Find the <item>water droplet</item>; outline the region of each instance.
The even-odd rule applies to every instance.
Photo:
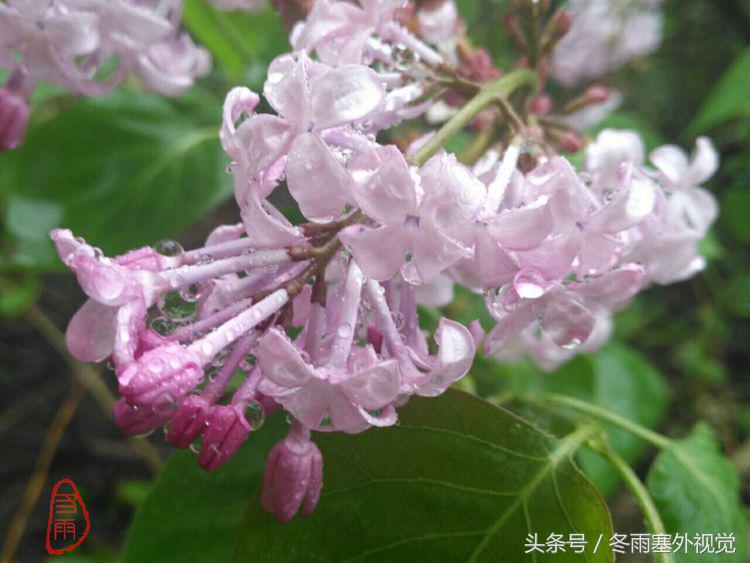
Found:
[[[146,438],[152,434],[154,433],[154,429],[152,429],[148,431],[143,433],[136,436],[134,437],[139,438]]]
[[[194,440],[189,446],[190,451],[198,455],[201,449],[203,440],[203,436],[200,436]]]
[[[255,364],[256,358],[254,354],[248,354],[245,359],[242,360],[239,365],[239,368],[246,372],[252,371],[251,370]]]
[[[250,426],[253,431],[259,429],[263,424],[265,420],[265,412],[262,406],[258,401],[251,400],[245,408],[244,415]]]
[[[160,415],[168,415],[175,411],[177,405],[175,400],[169,393],[165,393],[159,397],[152,407],[155,414]]]
[[[400,312],[397,311],[392,313],[392,319],[398,331],[402,329],[405,323],[405,319],[404,315]]]
[[[583,342],[581,339],[576,337],[567,343],[562,345],[561,347],[567,350],[574,350],[578,348]]]
[[[610,202],[614,199],[616,194],[616,190],[610,188],[603,191],[603,198],[605,202]]]
[[[161,316],[152,320],[150,324],[151,329],[163,336],[171,334],[176,328],[176,324],[166,317]]]
[[[337,335],[341,338],[346,338],[352,335],[352,326],[347,323],[343,323],[338,327],[337,331]]]
[[[194,302],[198,301],[201,295],[203,289],[202,285],[198,283],[194,283],[180,290],[180,295],[183,300],[189,302]]]
[[[166,294],[159,300],[158,305],[160,311],[167,317],[173,321],[180,322],[186,321],[194,317],[197,312],[197,303],[184,300],[179,291],[173,291]]]
[[[221,368],[221,365],[213,365],[207,369],[205,373],[206,376],[209,382],[211,382],[215,380],[219,373]]]
[[[184,250],[182,246],[177,242],[173,240],[169,239],[165,239],[159,241],[153,245],[154,250],[158,253],[164,256],[171,257],[177,257],[183,254]]]

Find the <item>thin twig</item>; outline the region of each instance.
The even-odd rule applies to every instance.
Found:
[[[62,437],[77,410],[81,400],[87,391],[84,386],[78,379],[72,379],[71,384],[71,389],[65,401],[61,404],[48,428],[38,455],[34,471],[24,491],[21,501],[8,529],[0,556],[0,563],[12,563],[15,553],[26,529],[30,515],[36,505],[45,485],[51,464]]]
[[[80,361],[71,355],[67,348],[63,334],[49,317],[37,307],[33,307],[26,315],[27,320],[50,344],[67,361],[75,378],[89,391],[108,417],[112,418],[113,407],[116,401],[114,396],[103,382],[100,376],[101,368],[98,372],[88,364]],[[163,464],[159,455],[153,445],[143,438],[133,438],[128,440],[128,444],[139,454],[155,475],[161,470]]]

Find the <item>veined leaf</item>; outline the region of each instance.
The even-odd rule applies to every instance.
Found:
[[[58,226],[68,227],[110,255],[177,234],[231,193],[231,179],[225,169],[227,161],[218,141],[219,108],[212,120],[204,119],[202,111],[187,111],[186,101],[181,101],[182,108],[158,96],[118,92],[97,100],[84,100],[30,131],[22,148],[2,157],[11,172],[1,177],[11,201],[5,211],[12,247],[11,261],[27,267],[48,270],[60,267],[47,236],[49,229]]]
[[[269,418],[262,429],[252,433],[247,442],[227,464],[213,472],[206,472],[198,466],[196,455],[189,451],[174,452],[139,509],[131,526],[124,550],[123,563],[157,562],[162,563],[226,563],[230,557],[247,502],[263,473],[266,458],[274,442],[283,436],[285,429],[284,416],[277,415]]]
[[[602,497],[572,462],[572,455],[590,435],[587,426],[558,441],[506,411],[465,393],[450,390],[439,398],[414,398],[399,411],[400,423],[395,427],[369,430],[356,436],[330,434],[315,436],[325,458],[325,481],[321,499],[315,514],[283,526],[259,506],[258,493],[250,502],[234,554],[234,562],[374,561],[530,561],[540,554],[525,554],[525,537],[534,533],[543,544],[550,534],[583,533],[589,540],[586,556],[566,552],[555,556],[556,561],[612,561],[607,539],[612,535],[609,514]],[[595,553],[595,541],[604,538]]]
[[[750,47],[737,57],[703,105],[697,116],[690,126],[690,131],[696,133],[705,131],[731,118],[750,117],[750,99],[747,94],[750,89]]]
[[[739,496],[739,483],[737,473],[731,462],[721,454],[717,441],[708,425],[699,422],[689,437],[675,442],[658,455],[647,476],[647,485],[668,531],[673,534],[686,534],[691,541],[698,535],[735,534],[735,553],[710,554],[697,552],[689,546],[685,552],[675,554],[676,561],[688,563],[712,560],[741,563],[747,560],[747,523],[743,514]]]

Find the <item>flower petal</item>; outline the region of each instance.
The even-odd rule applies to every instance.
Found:
[[[325,74],[313,82],[311,87],[310,102],[312,118],[317,129],[325,129],[353,122],[365,118],[379,109],[385,100],[385,92],[381,81],[373,71],[366,67],[359,65],[344,65]]]
[[[305,385],[314,375],[314,369],[303,360],[302,356],[286,335],[275,328],[270,328],[260,341],[257,353],[257,357],[262,369],[263,375],[276,384],[285,387],[293,388]]]
[[[443,230],[449,230],[463,225],[475,218],[483,204],[487,191],[483,183],[466,167],[458,162],[454,156],[442,151],[429,159],[419,171],[425,194],[419,206],[418,213],[420,219],[428,225]]]
[[[339,387],[352,402],[367,409],[376,409],[381,408],[394,401],[399,393],[400,381],[398,366],[396,360],[388,360],[371,366],[356,374],[340,384]]]
[[[391,224],[402,224],[408,215],[416,215],[417,200],[415,186],[407,163],[398,148],[392,145],[387,145],[357,156],[348,164],[353,181],[353,194],[358,206],[370,217],[382,223]]]
[[[99,362],[110,356],[115,342],[115,337],[117,308],[103,305],[92,299],[88,299],[70,320],[66,332],[66,342],[69,350],[77,358],[86,362]]]
[[[379,281],[384,281],[392,278],[404,262],[407,248],[407,234],[403,226],[387,225],[382,227],[373,229],[355,226],[345,229],[338,236],[355,258],[363,271],[368,276]]]
[[[308,133],[297,138],[287,159],[285,167],[289,191],[299,205],[304,216],[309,219],[332,219],[338,217],[351,197],[350,179],[346,171],[319,136],[314,133]]]

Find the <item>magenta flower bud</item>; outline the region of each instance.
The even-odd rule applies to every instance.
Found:
[[[290,521],[301,507],[303,516],[313,512],[318,502],[322,487],[323,457],[315,443],[311,441],[309,431],[295,422],[286,438],[275,445],[269,454],[264,479],[261,503],[266,510],[274,513],[279,521],[285,523]]]
[[[529,108],[531,112],[537,115],[546,115],[552,108],[552,102],[551,97],[547,94],[540,94],[533,99],[529,104]]]
[[[9,77],[5,86],[0,89],[0,152],[16,148],[21,142],[25,133],[31,111],[28,100],[35,81],[23,71],[16,69]]]
[[[0,151],[10,150],[16,148],[21,142],[24,136],[30,114],[30,108],[26,99],[6,87],[0,90]]]
[[[156,410],[150,407],[134,405],[127,402],[124,398],[120,398],[115,404],[113,410],[115,425],[125,434],[129,436],[139,435],[148,433],[162,426],[169,420],[171,413],[167,411],[162,411]]]
[[[204,376],[199,356],[182,345],[171,343],[147,351],[140,357],[119,367],[117,371],[120,392],[129,402],[138,405],[157,407],[178,402],[198,384]]]
[[[572,15],[567,10],[559,10],[553,17],[553,22],[552,20],[554,40],[558,40],[565,36],[571,29],[573,21]]]
[[[212,407],[205,399],[197,395],[189,395],[180,404],[174,414],[166,435],[166,440],[177,447],[186,448],[197,438],[201,435],[206,427],[206,422],[211,411]]]
[[[560,135],[558,141],[559,139],[560,147],[565,151],[571,153],[576,153],[580,151],[583,147],[583,141],[580,136],[572,132],[567,132]]]
[[[590,86],[585,92],[583,96],[589,104],[597,104],[605,102],[610,98],[612,93],[609,89],[602,86]]]
[[[207,421],[207,426],[198,459],[199,465],[209,471],[213,471],[222,465],[232,457],[247,438],[252,428],[243,413],[243,406],[239,403],[215,407],[210,414]]]

